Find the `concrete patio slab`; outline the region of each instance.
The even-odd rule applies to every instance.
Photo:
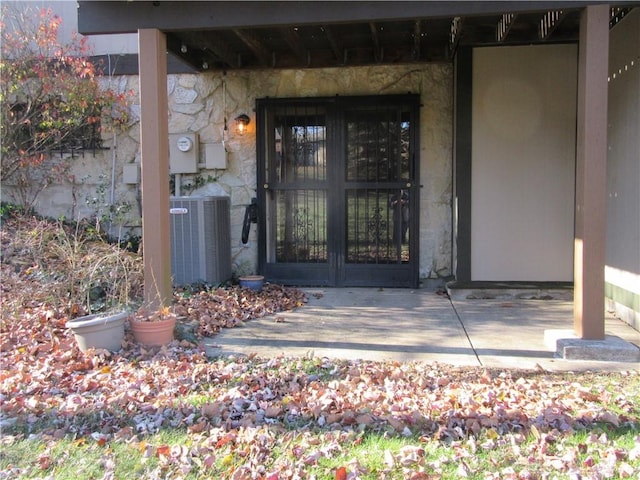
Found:
[[[433,293],[426,295],[424,291],[405,289],[305,289],[309,300],[305,307],[248,322],[243,327],[224,330],[210,341],[207,346],[209,354],[244,354],[255,353],[261,356],[288,355],[310,355],[349,359],[410,361],[415,360],[439,361],[459,365],[478,365],[477,359],[448,299]]]
[[[559,300],[451,300],[440,292],[424,289],[318,288],[305,290],[309,299],[308,304],[298,309],[247,322],[241,327],[224,330],[206,341],[205,347],[209,356],[254,354],[263,357],[278,356],[309,356],[352,359],[438,362],[461,366],[482,366],[500,368],[544,369],[552,371],[601,370],[627,370],[640,369],[640,365],[631,359],[622,362],[578,361],[556,358],[555,349],[545,345],[544,330],[565,329],[572,327],[572,302]],[[610,315],[606,317],[607,334],[618,336],[636,347],[640,342],[640,333]]]
[[[559,357],[556,353],[556,345],[548,342],[548,331],[566,331],[573,325],[573,305],[572,301],[556,300],[526,300],[520,299],[504,300],[457,300],[452,303],[463,323],[472,344],[483,365],[494,367],[520,366],[524,368],[541,368],[547,370],[595,370],[604,369],[619,370],[638,369],[639,365],[633,354],[640,342],[640,333],[609,314],[604,314],[607,334],[619,338],[631,348],[629,356],[620,356],[616,358],[578,357]]]
[[[565,301],[535,300],[491,300],[465,299],[451,302],[464,325],[476,352],[484,365],[494,367],[507,367],[516,365],[525,368],[543,368],[547,370],[554,370],[558,368],[557,362],[554,356],[555,351],[551,351],[544,342],[544,329],[565,328],[572,325],[572,303]]]

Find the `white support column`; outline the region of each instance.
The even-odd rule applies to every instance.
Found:
[[[172,298],[169,200],[169,163],[167,77],[166,35],[157,29],[139,29],[138,33],[139,49],[139,71],[141,114],[141,178],[142,200],[142,234],[144,265],[144,297],[145,305],[153,309],[170,305]]]
[[[574,331],[579,338],[587,340],[601,340],[605,339],[604,318],[604,272],[605,262],[607,127],[608,63],[609,37],[609,5],[595,5],[586,7],[582,13],[580,24],[578,71],[576,181],[574,260]]]

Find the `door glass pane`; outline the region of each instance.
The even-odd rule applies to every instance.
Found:
[[[281,190],[275,193],[276,253],[276,262],[307,263],[323,263],[327,262],[326,194],[324,190]]]
[[[283,107],[278,110],[274,117],[274,124],[273,135],[275,155],[273,159],[274,163],[272,172],[273,180],[268,180],[282,183],[326,180],[326,120],[323,106],[309,106]]]
[[[346,242],[347,246],[346,263],[375,264],[404,263],[409,262],[409,211],[408,194],[406,190],[388,189],[348,189],[346,193]]]
[[[409,113],[394,109],[384,110],[369,110],[361,109],[354,112],[348,112],[346,116],[346,180],[352,182],[375,182],[408,180],[410,176],[410,163],[409,152],[410,130]]]

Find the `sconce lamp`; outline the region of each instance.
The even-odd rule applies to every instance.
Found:
[[[250,118],[246,114],[242,114],[235,118],[236,126],[236,133],[243,136],[250,122]]]

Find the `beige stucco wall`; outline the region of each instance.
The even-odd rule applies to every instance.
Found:
[[[635,9],[611,30],[610,40],[608,118],[609,122],[607,172],[607,225],[605,286],[610,308],[630,324],[640,329],[640,118],[640,9]]]
[[[473,60],[472,173],[472,280],[504,281],[513,280],[546,281],[573,281],[573,260],[577,49],[576,45],[551,45],[543,46],[475,48]]]
[[[331,69],[259,71],[170,75],[167,81],[169,100],[169,133],[197,132],[200,140],[200,160],[204,161],[205,144],[225,142],[228,153],[227,169],[221,170],[201,170],[201,178],[216,179],[193,191],[184,188],[194,180],[188,175],[182,176],[183,195],[227,195],[231,197],[232,222],[231,239],[234,271],[239,274],[255,271],[257,263],[256,229],[254,225],[248,245],[241,243],[241,225],[245,207],[256,194],[255,99],[263,97],[304,97],[346,95],[377,95],[415,93],[421,94],[420,139],[421,199],[420,228],[420,277],[434,277],[451,275],[451,205],[452,119],[452,65],[428,64]],[[56,216],[63,214],[69,217],[90,216],[91,212],[84,200],[95,194],[99,177],[102,173],[110,191],[112,160],[116,162],[114,185],[117,200],[134,206],[126,223],[130,226],[139,225],[137,194],[137,186],[122,184],[122,168],[124,164],[139,162],[139,134],[137,125],[128,132],[117,136],[114,149],[94,155],[87,154],[76,162],[75,177],[84,181],[75,186],[76,207],[72,209],[73,200],[70,184],[53,185],[41,195],[38,208],[44,214]],[[248,133],[241,137],[233,133],[233,118],[243,112],[252,118]],[[137,76],[111,79],[112,85],[124,91],[131,88],[137,91]],[[230,130],[223,136],[225,116]]]

